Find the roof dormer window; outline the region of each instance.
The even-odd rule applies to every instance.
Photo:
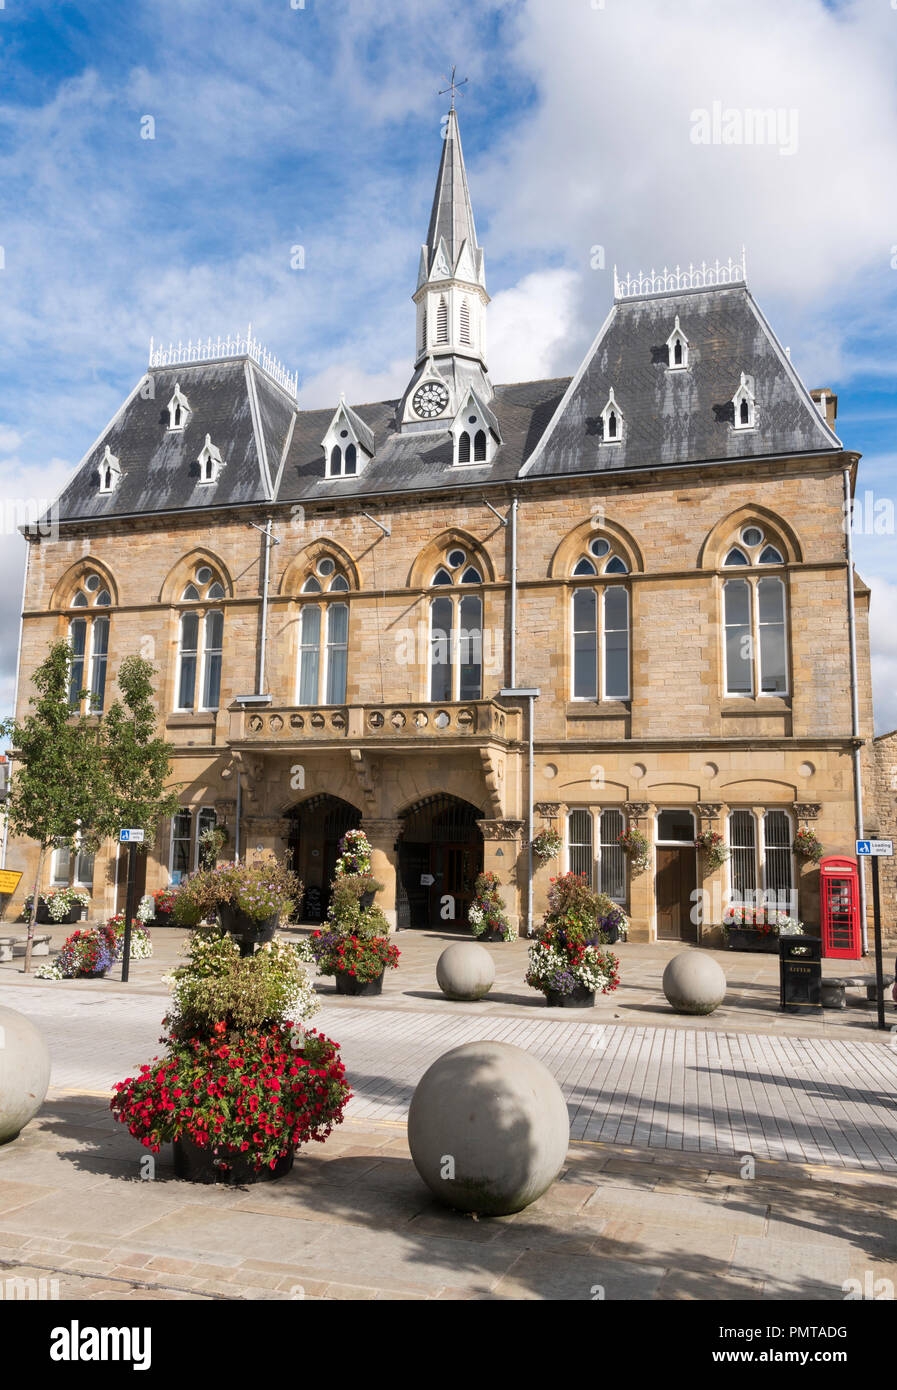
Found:
[[[734,426],[735,430],[755,428],[756,422],[756,405],[753,378],[741,372],[740,385],[733,398],[734,418]]]
[[[108,494],[114,491],[121,477],[121,471],[119,459],[111,453],[110,447],[107,443],[104,454],[99,466],[99,493]]]
[[[176,382],[173,394],[168,404],[169,422],[168,431],[182,431],[185,427],[190,408],[186,397]]]
[[[200,481],[204,484],[212,484],[217,482],[225,465],[218,448],[211,441],[208,432],[205,437],[205,443],[199,455]]]
[[[501,442],[498,422],[494,414],[480,400],[471,388],[451,425],[454,447],[453,462],[454,466],[490,463],[494,456],[496,446]]]
[[[343,395],[322,441],[325,460],[325,476],[330,479],[357,476],[374,453],[374,432],[345,402]]]
[[[602,424],[602,443],[607,444],[615,444],[622,441],[623,433],[623,418],[614,395],[614,389],[611,387],[608,400],[600,416]]]
[[[667,341],[668,361],[668,368],[672,370],[686,369],[688,365],[688,341],[681,329],[678,314],[675,318],[674,329]]]

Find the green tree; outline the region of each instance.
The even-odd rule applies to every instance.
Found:
[[[100,834],[117,836],[121,828],[141,828],[145,834],[144,852],[153,843],[160,820],[175,814],[179,807],[179,791],[164,789],[171,771],[172,745],[156,734],[157,717],[153,696],[153,668],[150,662],[136,656],[128,656],[122,661],[117,680],[123,698],[111,705],[102,720],[100,742],[103,767],[102,794],[94,822]]]
[[[24,970],[30,972],[34,931],[46,854],[56,847],[97,849],[100,836],[96,814],[105,779],[102,767],[100,726],[95,716],[81,714],[70,705],[70,673],[73,652],[67,642],[54,642],[45,660],[32,676],[37,693],[30,698],[31,711],[20,725],[13,719],[4,720],[0,728],[12,744],[13,772],[7,804],[11,832],[38,842],[39,849],[30,917],[28,924]]]

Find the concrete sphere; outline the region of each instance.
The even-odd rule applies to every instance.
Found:
[[[503,1216],[523,1209],[548,1190],[566,1160],[570,1132],[567,1106],[558,1084],[542,1062],[529,1053],[508,1043],[482,1041],[469,1043],[445,1053],[426,1071],[415,1091],[408,1115],[408,1137],[412,1158],[421,1178],[440,1201],[458,1210]]]
[[[436,966],[437,981],[442,992],[450,999],[465,1000],[478,1000],[488,993],[495,979],[495,967],[492,957],[484,947],[474,942],[461,942],[450,945],[440,956]]]
[[[722,1003],[726,992],[726,977],[721,965],[710,956],[696,950],[681,953],[669,961],[663,973],[662,984],[663,991],[673,1010],[679,1013],[698,1015],[709,1015]]]
[[[5,1006],[0,1006],[0,1145],[12,1140],[35,1115],[44,1101],[50,1078],[50,1054],[42,1032],[25,1016]]]

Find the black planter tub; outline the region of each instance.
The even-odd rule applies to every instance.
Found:
[[[546,991],[546,1002],[549,1007],[574,1008],[589,1008],[594,1007],[595,999],[595,992],[587,989],[585,985],[577,985],[571,993],[565,994],[554,991]]]
[[[363,983],[351,974],[345,972],[335,974],[336,986],[336,992],[339,994],[356,996],[365,995],[380,995],[382,991],[383,971],[373,980]]]
[[[727,946],[729,950],[768,953],[778,953],[778,936],[776,932],[761,932],[756,929],[731,926],[727,928]]]
[[[256,1170],[245,1154],[219,1145],[217,1152],[213,1147],[201,1147],[186,1137],[173,1142],[175,1175],[179,1178],[198,1183],[225,1183],[234,1187],[275,1180],[287,1174],[293,1168],[294,1154],[292,1150],[279,1160],[274,1168],[264,1166]],[[221,1159],[226,1159],[229,1166],[225,1168],[220,1166]]]
[[[264,920],[259,921],[228,905],[223,905],[219,908],[218,913],[222,929],[238,940],[240,944],[241,955],[248,956],[253,954],[256,946],[273,940],[279,921],[279,912]]]

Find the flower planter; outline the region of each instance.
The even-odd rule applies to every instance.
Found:
[[[595,992],[587,989],[585,985],[577,985],[571,993],[565,994],[550,990],[546,992],[546,1001],[548,1007],[575,1008],[593,1008],[595,1001]]]
[[[603,939],[604,944],[615,944],[619,941],[620,937],[619,927],[615,925],[600,929],[601,936]]]
[[[222,928],[240,942],[241,954],[245,956],[253,955],[256,945],[271,941],[274,937],[279,921],[279,912],[262,921],[252,918],[248,914],[223,904],[219,909],[219,916]]]
[[[478,939],[481,943],[490,942],[504,942],[505,938],[501,929],[495,928],[488,929],[481,934]]]
[[[359,904],[362,911],[366,911],[373,906],[376,895],[376,890],[362,893],[359,900]]]
[[[354,976],[348,973],[339,973],[335,974],[336,988],[336,993],[355,996],[366,995],[378,995],[382,994],[383,971],[378,976],[367,982],[361,982]]]
[[[78,973],[74,978],[83,979],[91,979],[104,978],[108,971],[104,969],[103,970],[91,971],[83,971]]]
[[[778,953],[778,936],[776,932],[761,932],[757,930],[743,927],[729,926],[727,930],[727,946],[729,950],[768,953]]]
[[[43,901],[39,901],[35,922],[39,925],[71,925],[81,920],[82,909],[80,905],[71,906],[64,917],[56,920],[50,916],[48,905]]]
[[[230,1185],[239,1186],[275,1180],[287,1174],[293,1168],[294,1154],[292,1150],[279,1160],[274,1168],[263,1167],[257,1171],[242,1152],[222,1148],[218,1153],[210,1147],[201,1147],[186,1137],[173,1141],[175,1174],[178,1178],[199,1183],[226,1183]],[[229,1167],[223,1169],[219,1163],[225,1157]]]
[[[153,925],[157,927],[167,927],[175,925],[172,911],[163,911],[156,909],[154,913]]]

